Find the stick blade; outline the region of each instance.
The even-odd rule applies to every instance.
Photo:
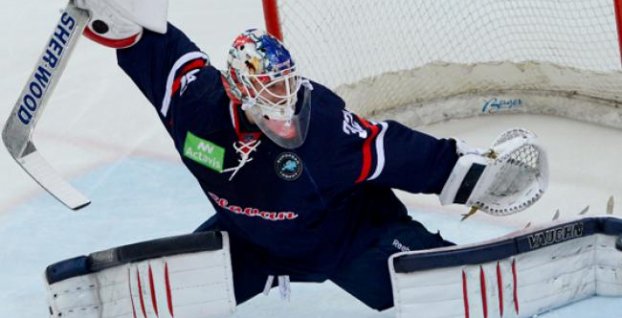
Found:
[[[72,210],[78,210],[90,204],[90,200],[61,177],[59,173],[44,159],[36,149],[25,156],[19,158],[15,158],[19,164],[37,183],[58,200]]]

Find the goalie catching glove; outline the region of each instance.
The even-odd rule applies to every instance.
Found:
[[[548,183],[548,164],[545,150],[538,144],[536,135],[526,129],[513,129],[505,132],[498,137],[489,151],[483,151],[469,148],[463,143],[457,140],[457,151],[460,156],[440,194],[440,200],[443,205],[455,203],[466,205],[492,215],[499,216],[507,215],[519,212],[527,208],[536,202],[546,190]]]
[[[167,20],[168,0],[73,0],[76,7],[89,11],[90,15],[90,20],[84,31],[84,35],[88,38],[100,44],[117,49],[126,48],[136,44],[140,39],[143,32],[143,28],[159,33],[166,33],[167,27]]]

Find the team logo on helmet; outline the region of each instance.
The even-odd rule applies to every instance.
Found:
[[[234,41],[229,51],[229,55],[227,63],[227,71],[222,73],[226,81],[226,89],[229,96],[236,101],[241,101],[247,91],[245,88],[253,85],[248,81],[248,75],[259,75],[256,79],[264,83],[268,83],[281,76],[286,75],[294,69],[295,65],[289,52],[279,40],[268,34],[257,29],[250,29],[239,35]]]
[[[293,181],[299,178],[302,173],[303,169],[302,161],[295,153],[289,152],[284,152],[279,155],[275,161],[275,169],[278,176],[284,180],[289,181]]]

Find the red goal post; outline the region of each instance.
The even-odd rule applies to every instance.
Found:
[[[348,107],[366,116],[385,117],[398,117],[412,125],[428,124],[451,118],[471,117],[499,111],[537,113],[568,117],[622,129],[622,0],[592,0],[570,1],[536,0],[442,0],[263,0],[266,30],[284,41],[304,75],[330,87],[346,100]]]
[[[619,47],[621,54],[621,59],[622,57],[622,0],[614,0],[614,5],[616,17],[616,22],[618,35]]]

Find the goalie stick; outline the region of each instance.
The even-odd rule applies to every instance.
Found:
[[[2,139],[9,152],[16,161],[36,182],[57,199],[71,209],[76,210],[86,206],[90,203],[89,199],[64,180],[59,174],[44,158],[39,152],[31,138],[37,122],[41,117],[42,111],[60,78],[77,41],[89,20],[88,12],[77,8],[70,0],[34,68],[11,113],[2,132]]]

